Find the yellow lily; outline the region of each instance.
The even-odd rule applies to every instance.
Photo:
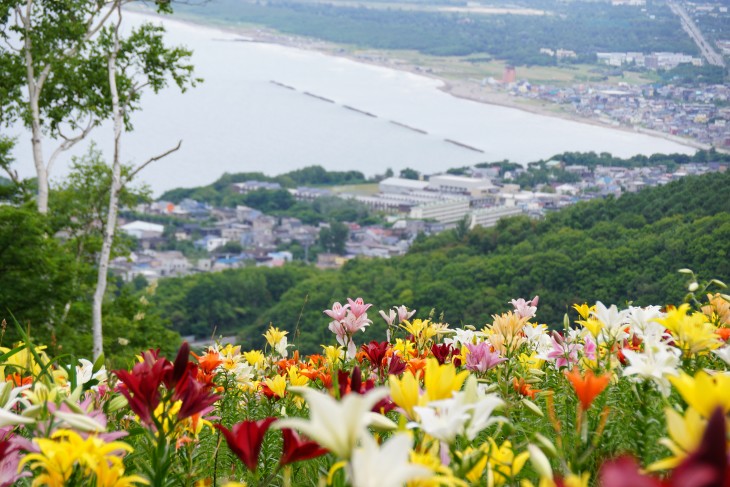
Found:
[[[665,412],[667,420],[667,427],[670,438],[664,438],[660,440],[660,443],[665,446],[672,452],[673,456],[658,461],[648,466],[647,470],[652,471],[672,469],[679,465],[684,458],[690,453],[696,450],[699,446],[707,424],[707,420],[702,418],[698,411],[690,407],[683,416],[672,408],[666,408]]]
[[[709,418],[717,407],[722,407],[725,415],[730,411],[730,375],[719,373],[715,375],[710,375],[701,369],[692,377],[682,371],[679,376],[669,377],[669,380],[674,386],[688,405],[696,410],[705,418]]]
[[[288,334],[288,332],[279,330],[277,327],[271,326],[270,327],[263,336],[264,336],[269,346],[273,348]]]
[[[258,350],[251,350],[253,351],[244,352],[243,355],[245,359],[249,364],[258,368],[264,364],[265,360],[265,356],[262,351]]]
[[[269,387],[269,389],[279,397],[281,398],[285,397],[287,385],[286,380],[283,376],[278,375],[273,378],[274,379],[268,378],[263,382]]]
[[[492,437],[488,438],[489,444],[489,453],[487,479],[487,485],[491,487],[504,485],[511,479],[515,477],[521,470],[529,457],[529,452],[525,451],[515,456],[510,440],[504,441],[499,447]]]
[[[688,316],[689,305],[685,303],[678,308],[669,311],[664,318],[656,318],[655,321],[663,325],[670,331],[676,342],[678,347],[688,356],[718,348],[723,344],[715,332],[717,328],[713,324],[708,321],[708,317],[702,313],[696,312]]]
[[[404,410],[409,419],[416,419],[417,416],[413,408],[419,404],[419,383],[411,371],[406,371],[400,379],[393,375],[389,376],[390,393],[392,401]]]
[[[434,357],[427,360],[424,380],[425,390],[425,403],[442,399],[450,399],[456,391],[460,390],[466,379],[469,375],[469,371],[462,371],[457,374],[454,366],[450,364],[439,365],[438,361]]]
[[[334,365],[343,360],[344,356],[344,351],[343,347],[330,345],[331,346],[322,346],[324,354],[327,360],[330,365]]]
[[[587,320],[590,315],[591,312],[595,311],[595,305],[593,306],[588,306],[587,302],[582,304],[578,305],[579,304],[574,304],[573,307],[584,320]]]

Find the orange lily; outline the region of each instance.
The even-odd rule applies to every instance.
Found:
[[[525,382],[524,378],[516,379],[518,378],[513,378],[513,389],[523,396],[529,397],[534,400],[536,396],[540,391],[539,389],[533,389],[530,384]]]
[[[595,375],[591,369],[587,370],[584,378],[580,373],[577,367],[570,372],[565,371],[565,376],[567,377],[576,393],[580,402],[583,411],[587,411],[596,397],[601,394],[608,384],[610,380],[610,374]]]
[[[426,359],[422,358],[413,358],[408,361],[407,365],[407,369],[412,372],[414,376],[418,376],[418,371],[425,371],[426,363]]]

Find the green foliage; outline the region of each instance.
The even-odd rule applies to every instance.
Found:
[[[420,176],[419,172],[413,169],[409,168],[404,168],[406,169],[401,170],[399,176],[399,177],[404,179],[419,180]]]
[[[10,311],[22,323],[30,327],[32,336],[49,345],[54,352],[90,355],[91,345],[90,323],[91,297],[96,280],[96,256],[101,247],[102,231],[108,207],[111,170],[103,161],[101,153],[92,146],[88,154],[73,160],[70,175],[54,189],[50,214],[45,216],[30,208],[0,205],[0,275],[4,284],[0,290],[0,316],[9,321]],[[129,289],[111,284],[108,290],[104,308],[107,355],[118,365],[124,364],[141,348],[161,348],[172,351],[179,338],[177,334],[166,329],[160,317],[146,308],[146,302]],[[120,194],[120,204],[132,206],[149,197],[147,188],[124,187]],[[113,251],[115,255],[127,255],[133,243],[123,235],[118,235],[114,242]],[[3,343],[11,343],[19,338],[11,328],[7,330]],[[124,178],[131,170],[126,166],[122,172]]]
[[[295,170],[276,176],[268,176],[259,172],[235,173],[236,174],[225,173],[217,180],[209,185],[195,188],[176,188],[163,193],[160,199],[178,203],[186,198],[190,198],[222,206],[233,206],[244,203],[234,201],[240,196],[232,190],[231,185],[252,180],[266,182],[276,182],[285,188],[294,188],[298,186],[321,186],[364,183],[368,181],[361,171],[328,171],[320,166],[309,166],[304,168]]]
[[[250,328],[265,311],[277,303],[285,292],[297,283],[305,280],[316,272],[314,268],[292,265],[281,268],[250,268],[190,276],[178,279],[167,279],[160,281],[156,294],[150,298],[172,329],[184,335],[192,334],[203,337],[210,337],[215,331],[216,335],[234,333]],[[258,337],[249,336],[244,339],[247,343],[258,342]]]
[[[663,81],[668,83],[685,84],[689,85],[702,83],[713,84],[723,84],[727,78],[727,73],[725,68],[711,65],[696,66],[689,64],[681,64],[672,69],[658,72]]]
[[[0,316],[11,324],[10,311],[24,325],[30,324],[34,335],[46,343],[51,343],[51,334],[53,325],[63,321],[64,305],[77,297],[72,286],[68,278],[78,272],[78,263],[63,249],[62,243],[48,235],[52,235],[50,222],[31,208],[0,205],[0,278],[3,284],[0,288]],[[19,339],[12,328],[8,328],[2,341],[6,346]]]
[[[347,241],[349,230],[347,226],[338,222],[333,222],[327,227],[321,228],[318,242],[323,248],[327,252],[339,254],[341,255],[345,253],[345,245]]]

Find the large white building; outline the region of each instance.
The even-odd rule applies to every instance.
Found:
[[[442,223],[455,223],[461,220],[470,213],[470,203],[467,197],[449,200],[432,202],[412,207],[410,213],[410,218],[415,219],[432,219]]]
[[[482,179],[446,174],[442,174],[429,177],[428,188],[434,191],[438,191],[444,193],[466,194],[476,197],[487,195],[494,187],[489,179]]]
[[[495,226],[500,219],[503,218],[519,215],[523,213],[522,208],[515,206],[509,207],[505,206],[486,208],[473,210],[471,213],[470,229],[476,226],[481,226],[486,228]]]
[[[120,229],[127,234],[139,239],[161,237],[164,231],[164,226],[157,224],[141,221],[138,220],[121,226]]]

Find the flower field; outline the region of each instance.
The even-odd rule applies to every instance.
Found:
[[[241,486],[275,485],[296,486],[486,486],[730,487],[728,424],[730,417],[730,297],[714,290],[725,285],[716,280],[700,285],[693,281],[685,302],[676,306],[622,307],[600,303],[576,305],[561,323],[539,323],[539,299],[515,299],[494,313],[491,323],[454,326],[402,306],[377,312],[358,297],[324,311],[321,325],[333,333],[319,354],[302,356],[293,344],[297,336],[272,325],[264,335],[266,345],[261,350],[245,350],[233,345],[214,345],[205,350],[193,350],[184,342],[176,357],[164,358],[155,350],[142,351],[129,369],[106,371],[103,358],[94,362],[69,356],[49,357],[16,322],[24,342],[0,351],[0,486]],[[368,326],[376,319],[388,322],[387,336],[368,336]]]

